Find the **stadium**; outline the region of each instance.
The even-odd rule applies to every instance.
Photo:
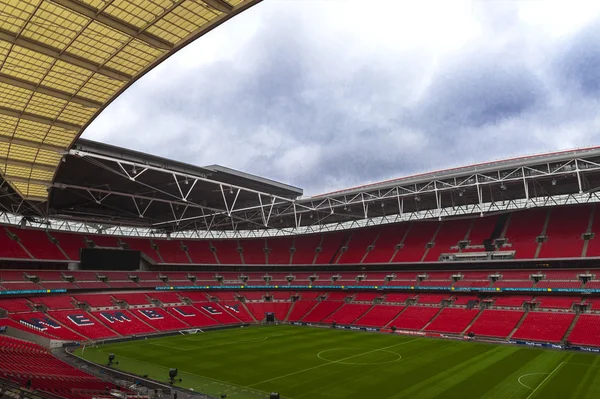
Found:
[[[307,197],[301,188],[220,165],[198,166],[80,137],[84,131],[105,108],[137,80],[184,47],[260,2],[256,0],[105,1],[87,0],[0,0],[0,386],[2,397],[46,399],[256,398],[596,398],[600,393],[600,235],[600,146],[493,161],[412,175]]]

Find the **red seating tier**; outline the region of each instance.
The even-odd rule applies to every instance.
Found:
[[[476,335],[505,338],[510,334],[524,314],[522,311],[496,310],[486,309],[477,319],[467,332],[472,332]]]
[[[582,239],[582,234],[586,232],[589,223],[592,208],[588,206],[563,206],[561,207],[552,208],[548,225],[546,231],[547,240],[542,244],[540,253],[538,258],[552,258],[581,257],[585,240]]]
[[[178,240],[155,240],[154,242],[158,248],[158,252],[165,263],[180,264],[189,264],[190,262],[185,252],[182,248],[182,242]],[[212,256],[212,252],[210,255]]]
[[[294,302],[288,320],[290,322],[294,322],[298,321],[304,317],[313,307],[315,307],[318,302],[313,300],[302,300]]]
[[[70,260],[80,260],[80,250],[86,247],[85,245],[84,236],[80,234],[60,232],[53,231],[49,234],[57,240],[59,246],[66,254]]]
[[[46,392],[69,399],[90,399],[94,397],[101,397],[106,395],[106,388],[110,389],[117,388],[113,384],[102,381],[53,357],[50,352],[36,344],[0,335],[0,377],[16,382],[23,386],[29,380],[32,389]]]
[[[321,301],[307,314],[300,320],[310,323],[311,322],[320,322],[329,316],[339,308],[342,306],[342,302],[325,301]]]
[[[122,300],[126,302],[130,305],[146,305],[150,304],[149,299],[146,294],[142,293],[119,293],[112,296],[118,300]]]
[[[202,241],[182,240],[183,245],[185,245],[188,249],[188,253],[191,259],[193,264],[216,264],[215,254],[210,250],[210,246],[208,241]]]
[[[300,236],[296,236],[294,240],[294,245],[295,251],[292,258],[292,264],[298,265],[307,264],[309,265],[313,263],[316,253],[316,248],[321,244],[322,235],[318,234],[312,234],[314,235]]]
[[[373,292],[358,292],[360,293],[356,293],[353,299],[353,301],[364,302],[372,302],[374,299],[383,297],[383,293]]]
[[[7,229],[19,237],[19,240],[23,246],[27,249],[32,256],[37,259],[52,260],[65,260],[67,259],[57,246],[51,241],[45,231],[41,230],[20,229],[8,227]]]
[[[36,304],[40,303],[46,306],[51,310],[71,309],[75,308],[71,297],[67,295],[56,295],[54,296],[43,296],[36,298],[32,298],[31,301]]]
[[[180,330],[185,329],[190,327],[190,325],[172,315],[164,309],[156,308],[135,309],[129,311],[137,317],[137,318],[150,325],[159,331]]]
[[[34,332],[41,329],[43,331],[47,334],[62,340],[75,341],[82,341],[86,338],[62,326],[54,320],[50,318],[45,314],[40,312],[32,312],[30,313],[25,313],[11,314],[10,318],[31,329],[30,332]]]
[[[342,253],[338,259],[338,264],[359,264],[367,253],[367,248],[372,245],[380,230],[376,228],[369,228],[353,233],[347,244],[347,250]]]
[[[430,331],[452,333],[458,334],[465,330],[471,321],[472,321],[479,311],[478,309],[447,308],[444,308],[441,312],[425,329],[426,331]]]
[[[403,245],[397,252],[392,262],[420,262],[425,253],[426,245],[431,242],[438,227],[438,223],[434,222],[414,222],[410,225],[410,229],[404,240]]]
[[[432,294],[424,294],[422,293],[418,295],[418,303],[421,304],[438,304],[444,299],[448,297],[448,295]]]
[[[389,263],[396,252],[396,246],[401,243],[408,229],[409,224],[401,224],[399,225],[390,225],[381,227],[379,236],[377,238],[374,245],[373,250],[368,253],[363,263]]]
[[[520,296],[517,295],[513,296],[501,296],[492,298],[494,302],[492,303],[496,307],[522,307],[525,301],[531,301],[533,297],[530,295]]]
[[[315,263],[318,264],[326,264],[335,263],[337,259],[341,252],[341,248],[348,239],[346,232],[337,232],[333,233],[328,233],[323,235],[323,239],[321,243],[321,251],[317,255]]]
[[[373,306],[369,304],[354,304],[350,303],[344,305],[332,314],[323,320],[324,323],[330,323],[335,322],[339,324],[345,325],[353,323]]]
[[[242,256],[245,264],[255,264],[262,265],[266,264],[265,241],[261,239],[255,240],[240,240],[239,242],[243,250]]]
[[[539,341],[558,342],[562,340],[574,317],[574,314],[569,313],[529,312],[521,325],[512,338],[517,339],[535,340]]]
[[[484,241],[485,240],[490,238],[497,223],[498,219],[497,215],[475,218],[473,224],[470,231],[467,239],[469,240],[471,246],[479,245],[483,245]]]
[[[193,327],[204,327],[215,326],[221,324],[221,323],[207,314],[201,310],[193,306],[187,306],[181,305],[179,306],[165,308],[172,316],[180,320]]]
[[[0,299],[0,309],[3,309],[11,313],[24,312],[29,312],[33,309],[29,306],[30,302],[25,299]]]
[[[92,315],[106,326],[122,335],[130,335],[154,333],[158,331],[148,324],[143,322],[128,311],[126,310],[107,310],[103,311],[91,312]]]
[[[456,250],[451,250],[451,247],[457,246],[459,241],[464,240],[469,229],[472,223],[472,219],[460,219],[458,220],[443,221],[434,240],[434,246],[428,250],[424,261],[438,261],[441,254],[445,253],[456,252]]]
[[[238,244],[237,240],[214,240],[210,242],[216,250],[216,255],[219,260],[220,264],[242,264],[240,253],[238,251]]]
[[[288,313],[291,306],[291,302],[257,302],[253,303],[245,303],[250,312],[252,312],[255,318],[259,321],[264,320],[266,316],[264,315],[269,312],[274,313],[277,321],[284,321]]]
[[[7,232],[4,228],[0,226],[0,257],[10,259],[29,259],[30,257],[21,246],[18,242],[14,240],[9,237]]]
[[[535,254],[538,244],[536,239],[541,233],[548,213],[548,209],[543,208],[541,209],[534,209],[526,211],[521,211],[512,213],[510,218],[506,236],[509,240],[511,247],[507,249],[516,251],[515,257],[518,259],[533,258]]]
[[[112,300],[112,296],[107,294],[98,294],[94,295],[78,295],[73,298],[80,302],[84,302],[88,304],[92,307],[110,307],[115,306]]]
[[[600,316],[584,314],[580,316],[573,329],[567,338],[572,343],[578,345],[600,347]]]
[[[367,312],[353,323],[356,325],[370,327],[384,327],[394,319],[405,307],[400,306],[384,305],[375,305],[372,309]]]
[[[54,319],[57,320],[67,327],[88,338],[93,339],[97,339],[116,338],[118,335],[106,327],[92,316],[88,313],[80,310],[72,310],[70,311],[55,311],[47,313]]]
[[[394,320],[390,324],[390,326],[394,326],[400,329],[419,330],[423,328],[438,312],[441,308],[433,307],[429,307],[409,306]]]
[[[286,265],[290,263],[290,258],[291,254],[290,250],[293,244],[294,238],[293,236],[284,236],[284,237],[269,239],[266,242],[266,244],[269,249],[268,259],[268,263],[272,265]]]
[[[578,297],[558,297],[542,296],[538,296],[536,300],[539,304],[539,308],[560,309],[570,309],[575,302],[580,303],[582,298]]]
[[[393,303],[404,303],[407,299],[412,298],[416,295],[415,294],[409,293],[387,293],[385,296],[384,302]]]

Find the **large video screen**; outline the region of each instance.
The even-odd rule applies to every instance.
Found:
[[[81,270],[120,270],[131,271],[139,269],[140,263],[140,252],[131,250],[102,249],[96,248],[83,248],[81,251]]]

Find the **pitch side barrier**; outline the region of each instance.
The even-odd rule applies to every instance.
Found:
[[[508,344],[550,349],[588,352],[595,353],[600,353],[600,348],[560,344],[543,342],[516,340],[495,339],[491,337],[473,337],[440,333],[435,333],[419,331],[399,329],[366,327],[343,325],[336,325],[321,323],[291,322],[290,325],[324,328],[329,328],[369,332],[390,333],[410,336],[421,337],[437,338],[483,342],[497,344]]]

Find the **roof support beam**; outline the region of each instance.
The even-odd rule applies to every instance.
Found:
[[[28,120],[34,122],[52,126],[55,126],[66,130],[77,131],[81,130],[82,126],[59,120],[55,120],[30,113],[22,112],[4,107],[0,107],[0,114],[22,119]]]
[[[30,140],[13,137],[3,136],[5,135],[0,135],[0,142],[13,144],[36,148],[54,152],[59,153],[67,153],[67,148],[55,145],[42,143]]]
[[[233,6],[226,1],[222,0],[202,0],[202,2],[203,2],[209,6],[219,11],[226,13],[233,11]]]
[[[83,3],[72,0],[51,0],[51,1],[79,14],[102,23],[123,33],[138,39],[156,48],[169,51],[174,48],[174,44],[154,35],[145,32],[141,32],[135,27],[95,8],[87,5]]]
[[[42,94],[76,103],[89,108],[94,108],[99,109],[102,105],[102,103],[77,96],[72,95],[68,93],[43,86],[39,86],[18,78],[13,77],[2,73],[0,73],[0,82],[25,89]]]
[[[48,171],[53,173],[57,170],[57,165],[53,165],[38,163],[34,163],[8,158],[0,158],[0,164],[11,165],[22,167],[30,168],[34,170],[39,170]]]
[[[8,42],[51,57],[77,66],[90,71],[95,72],[120,81],[127,82],[131,80],[132,76],[107,67],[104,67],[74,55],[71,55],[55,48],[51,47],[46,44],[16,35],[12,32],[0,29],[0,40]]]
[[[49,187],[53,185],[51,181],[36,179],[31,179],[19,176],[5,175],[4,178],[8,181],[9,181],[13,183],[23,183],[40,185]]]

